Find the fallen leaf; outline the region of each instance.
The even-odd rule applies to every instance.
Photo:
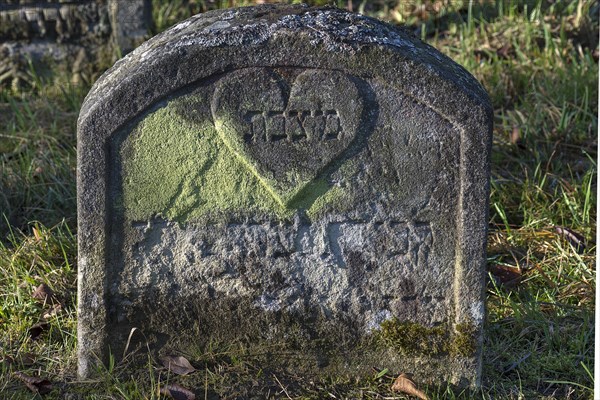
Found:
[[[61,312],[62,310],[62,306],[59,302],[58,304],[54,304],[48,311],[43,314],[42,318],[47,320],[55,316]]]
[[[5,355],[0,362],[1,365],[7,368],[14,364],[15,364],[15,362],[14,358],[9,355]]]
[[[46,304],[54,304],[58,303],[53,291],[49,286],[43,283],[36,288],[32,294],[32,297],[37,300],[41,303]]]
[[[429,400],[428,396],[423,392],[417,389],[415,382],[411,378],[410,374],[401,373],[396,379],[393,384],[391,388],[392,391],[398,391],[406,394],[411,395],[423,400]]]
[[[17,361],[23,366],[30,366],[34,364],[36,359],[36,356],[32,353],[27,352],[25,353],[19,354],[16,360]]]
[[[505,59],[509,58],[511,49],[511,46],[507,44],[506,44],[496,50],[496,52],[499,58],[501,59]]]
[[[49,324],[46,322],[40,322],[30,327],[28,332],[29,332],[30,337],[32,340],[36,340],[40,335],[41,333],[49,328]]]
[[[186,375],[191,373],[195,371],[195,368],[191,365],[187,359],[181,356],[165,356],[160,358],[162,364],[172,372],[178,375]]]
[[[48,393],[53,390],[52,383],[48,380],[43,378],[30,376],[18,371],[14,373],[16,377],[24,383],[32,392],[42,394],[42,395]]]
[[[515,267],[501,264],[490,264],[488,269],[497,282],[508,288],[512,288],[516,286],[521,281],[522,277],[522,271],[519,267]]]
[[[555,226],[554,228],[558,234],[562,236],[576,249],[577,253],[581,254],[585,250],[586,246],[585,242],[585,238],[580,234],[567,227]]]
[[[168,396],[176,400],[195,400],[196,397],[194,393],[187,389],[177,384],[168,384],[160,389],[160,394]]]

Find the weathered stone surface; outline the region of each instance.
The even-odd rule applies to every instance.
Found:
[[[96,355],[105,361],[109,350],[120,356],[134,326],[145,335],[133,334],[131,346],[147,340],[157,352],[174,352],[223,343],[242,342],[252,351],[272,350],[271,362],[299,373],[366,374],[372,366],[417,373],[420,380],[475,385],[479,382],[482,327],[484,315],[484,269],[492,114],[487,94],[475,79],[448,58],[403,31],[369,18],[332,8],[259,6],[197,15],[150,40],[120,61],[97,82],[82,107],[78,128],[79,301],[79,374],[89,375]]]
[[[71,72],[76,82],[80,75],[85,69],[92,70],[95,64],[112,59],[120,53],[127,53],[146,39],[151,25],[151,9],[150,0],[83,0],[67,1],[59,0],[37,1],[16,0],[12,1],[0,0],[0,85],[30,79],[26,72],[30,70],[29,62],[32,61],[39,74],[43,74],[45,69],[58,67]]]

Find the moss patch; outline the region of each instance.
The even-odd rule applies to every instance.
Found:
[[[394,348],[404,355],[434,355],[446,353],[448,338],[446,326],[427,327],[411,322],[401,322],[396,319],[392,319],[382,322],[381,329],[378,333],[379,337],[383,343]]]
[[[403,355],[410,356],[426,355],[427,356],[444,355],[469,357],[473,356],[476,350],[476,328],[468,324],[458,324],[452,329],[447,325],[442,325],[431,327],[427,327],[420,324],[408,321],[400,321],[395,318],[382,322],[380,330],[375,333],[376,342],[393,348],[398,351]]]
[[[355,193],[349,186],[330,186],[324,178],[313,181],[306,190],[310,192],[310,202],[306,201],[308,205],[307,212],[308,217],[313,220],[320,218],[327,207],[333,207],[337,212],[351,210],[355,202]],[[358,173],[358,165],[355,159],[350,159],[343,162],[336,173],[339,177],[350,177]],[[304,199],[300,196],[297,196],[300,200]]]
[[[290,199],[294,197],[295,193],[293,189],[286,191],[276,190],[277,182],[271,178],[260,174],[243,150],[243,144],[241,139],[237,133],[234,123],[226,119],[215,121],[216,131],[224,144],[228,148],[231,153],[236,155],[241,163],[250,171],[269,193],[280,206],[285,208]],[[302,182],[301,186],[307,182]]]
[[[141,121],[124,143],[121,150],[123,177],[123,204],[126,218],[133,220],[146,220],[158,215],[181,223],[214,217],[220,219],[233,213],[264,214],[276,219],[289,219],[297,209],[307,210],[310,218],[316,217],[327,205],[336,206],[349,198],[346,189],[333,187],[323,178],[299,184],[299,189],[281,197],[277,192],[271,178],[261,176],[243,154],[236,153],[236,147],[222,137],[209,118],[203,123],[194,122],[182,116],[179,110],[184,103],[196,100],[185,97],[171,102],[166,106],[155,111]]]
[[[320,186],[320,190],[314,190],[313,193],[316,192],[322,193],[322,196],[317,197],[306,212],[310,219],[317,219],[319,216],[321,211],[328,205],[333,204],[338,209],[337,205],[341,205],[344,199],[347,199],[346,191],[341,188],[336,186],[329,188],[328,184],[323,180],[315,181],[314,186]]]
[[[278,203],[254,174],[233,155],[218,136],[211,121],[201,124],[186,121],[177,113],[175,101],[154,112],[142,121],[123,146],[123,192],[125,215],[130,220],[143,220],[159,215],[170,220],[182,222],[198,220],[207,216],[241,211],[267,213],[280,218],[291,217],[291,211]]]
[[[464,357],[472,356],[476,351],[476,335],[477,331],[475,327],[467,323],[462,323],[455,326],[455,333],[449,349],[450,354],[455,355],[466,356]]]
[[[324,205],[336,202],[342,197],[342,190],[338,187],[333,189],[326,179],[322,177],[311,180],[307,176],[294,169],[287,172],[285,182],[278,182],[271,173],[267,172],[260,173],[254,163],[244,149],[244,144],[237,131],[235,122],[226,118],[215,121],[216,131],[224,144],[231,153],[238,157],[240,163],[244,165],[257,179],[280,206],[284,208],[312,210],[308,213],[314,215],[316,211],[322,209]]]

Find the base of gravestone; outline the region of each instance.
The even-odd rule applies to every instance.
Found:
[[[387,369],[392,372],[413,371],[416,382],[432,385],[450,384],[465,387],[479,385],[477,360],[472,357],[481,340],[481,332],[475,327],[460,326],[452,327],[440,326],[432,327],[392,320],[383,323],[382,328],[360,337],[351,333],[358,329],[350,320],[333,323],[324,317],[304,321],[300,316],[277,313],[269,315],[259,311],[252,304],[254,299],[248,298],[245,306],[242,300],[219,302],[198,309],[191,307],[186,310],[192,315],[212,316],[212,318],[199,318],[190,331],[191,320],[185,316],[172,313],[175,305],[160,299],[162,306],[136,310],[146,315],[152,309],[152,320],[147,322],[151,325],[168,325],[170,334],[160,333],[141,326],[131,330],[130,326],[116,327],[116,334],[128,339],[112,349],[116,354],[129,354],[127,358],[138,365],[147,364],[149,355],[154,361],[170,355],[184,355],[195,365],[224,353],[230,358],[244,360],[266,370],[301,376],[305,379],[361,379],[372,375],[373,371]],[[452,379],[458,372],[462,376],[458,379]],[[189,299],[189,304],[193,304],[196,299]],[[223,313],[224,309],[236,311]]]

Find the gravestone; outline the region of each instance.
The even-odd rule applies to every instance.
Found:
[[[121,54],[127,53],[146,39],[151,25],[151,0],[0,0],[0,85],[21,81],[28,81],[32,79],[28,74],[31,62],[39,74],[50,68],[61,68],[72,73],[75,83],[84,74],[98,67],[94,64],[105,62]]]
[[[79,375],[88,377],[97,358],[105,362],[110,350],[118,357],[138,344],[159,353],[202,353],[206,347],[240,342],[251,353],[269,353],[269,362],[297,373],[365,376],[374,366],[400,372],[417,372],[420,381],[478,386],[484,313],[484,278],[492,112],[486,91],[464,68],[404,31],[371,18],[333,8],[267,5],[199,14],[148,41],[120,61],[98,81],[84,102],[78,124],[79,322]]]

